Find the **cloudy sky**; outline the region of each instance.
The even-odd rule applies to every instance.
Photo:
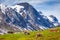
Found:
[[[59,20],[60,22],[60,0],[0,0],[0,4],[1,3],[8,5],[12,5],[16,3],[24,2],[28,2],[30,4],[35,7],[36,10],[41,11],[42,11],[43,14],[47,16],[49,15],[53,15],[57,17]]]

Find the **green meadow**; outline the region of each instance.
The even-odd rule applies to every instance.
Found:
[[[57,28],[53,28],[41,31],[32,31],[28,32],[31,33],[29,35],[25,35],[24,32],[22,32],[14,34],[8,34],[0,35],[0,40],[60,40],[60,27],[55,27]],[[40,36],[39,36],[36,34],[40,34]]]

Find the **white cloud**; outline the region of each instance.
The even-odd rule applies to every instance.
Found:
[[[57,17],[60,23],[60,4],[56,4],[55,6],[52,6],[45,10],[41,10],[44,14],[44,15],[48,16],[49,15],[53,15]]]
[[[31,5],[35,5],[41,3],[43,3],[49,1],[55,1],[53,0],[17,0],[17,2],[27,2],[31,4]]]
[[[56,16],[60,21],[60,3],[59,4],[51,5],[47,4],[49,5],[45,4],[43,4],[50,1],[59,2],[60,2],[60,1],[60,0],[6,0],[6,2],[4,1],[3,0],[4,4],[9,4],[7,5],[11,4],[22,2],[27,2],[32,5],[38,10],[42,11],[45,15],[53,15]],[[12,2],[13,2],[14,3],[12,3]],[[39,4],[39,5],[38,6],[38,4]]]
[[[32,5],[37,5],[37,4],[46,2],[51,1],[57,1],[55,0],[1,0],[5,3],[4,4],[12,4],[22,2],[27,2],[31,4]],[[12,2],[13,3],[11,3],[11,2]]]

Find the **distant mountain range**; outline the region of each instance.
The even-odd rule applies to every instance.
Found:
[[[42,30],[55,27],[56,26],[60,26],[60,23],[59,23],[57,18],[56,17],[52,15],[48,16],[44,16],[41,11],[39,12],[31,5],[28,3],[21,3],[11,6],[9,6],[1,4],[0,5],[0,30],[1,28],[0,32],[1,30],[5,30],[3,32],[5,31],[6,32],[10,30],[16,31],[17,32],[25,30],[41,30],[42,28]]]

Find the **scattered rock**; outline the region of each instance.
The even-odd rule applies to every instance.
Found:
[[[59,32],[59,30],[57,29],[51,29],[50,32]]]
[[[42,34],[38,33],[37,34],[36,36],[38,37],[42,37]]]
[[[25,35],[30,35],[30,33],[28,32],[24,32]]]
[[[8,31],[7,33],[11,34],[15,33],[13,31]]]

